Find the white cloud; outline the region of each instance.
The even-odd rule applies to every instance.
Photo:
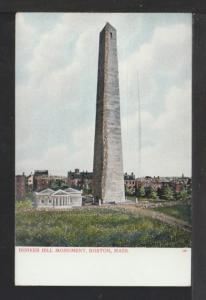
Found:
[[[165,97],[165,104],[163,112],[159,117],[153,117],[150,113],[143,111],[141,115],[142,119],[142,152],[141,175],[160,175],[164,176],[169,175],[181,175],[182,173],[191,174],[191,86],[189,81],[183,87],[179,88],[175,87],[171,87]],[[125,163],[130,171],[135,170],[136,174],[139,174],[138,155],[138,117],[137,113],[135,113],[129,117],[129,125],[123,121],[123,135],[125,140],[127,140],[125,155]],[[133,134],[133,141],[128,132]]]
[[[180,175],[182,171],[187,174],[191,174],[191,27],[181,24],[167,25],[169,26],[156,27],[150,40],[144,43],[131,55],[120,64],[120,78],[122,113],[123,118],[122,122],[123,132],[124,162],[127,171],[134,171],[136,175],[140,174],[138,162],[138,88],[141,102],[142,151],[142,158],[141,175]]]

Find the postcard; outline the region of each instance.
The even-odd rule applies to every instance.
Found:
[[[16,13],[16,89],[15,112],[16,116],[15,215],[15,285],[52,286],[191,286],[191,195],[192,189],[191,166],[191,126],[192,14],[186,13]]]

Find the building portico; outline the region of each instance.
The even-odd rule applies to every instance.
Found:
[[[76,206],[82,206],[82,196],[81,191],[71,189],[71,192],[69,189],[65,190],[58,189],[60,190],[55,191],[51,189],[46,189],[38,193],[37,191],[35,194],[35,204],[37,208],[54,208],[61,209],[70,208]]]

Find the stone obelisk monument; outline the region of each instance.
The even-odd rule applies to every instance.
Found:
[[[116,29],[108,23],[107,23],[100,33],[99,42],[98,80],[97,87],[96,116],[95,141],[94,148],[93,181],[93,195],[96,200],[100,200],[104,203],[113,202],[121,202],[125,201],[123,170],[122,145],[121,134],[120,107],[119,85],[118,70],[117,48]]]

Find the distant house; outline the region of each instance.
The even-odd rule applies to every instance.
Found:
[[[130,188],[128,189],[132,188],[134,189],[136,185],[135,176],[135,175],[133,172],[130,174],[125,173],[124,176],[124,182],[125,188]]]
[[[65,190],[60,189],[56,191],[52,190],[54,189],[47,188],[39,192],[35,192],[35,206],[38,208],[47,208],[62,209],[82,206],[82,192],[71,188],[69,188]]]

